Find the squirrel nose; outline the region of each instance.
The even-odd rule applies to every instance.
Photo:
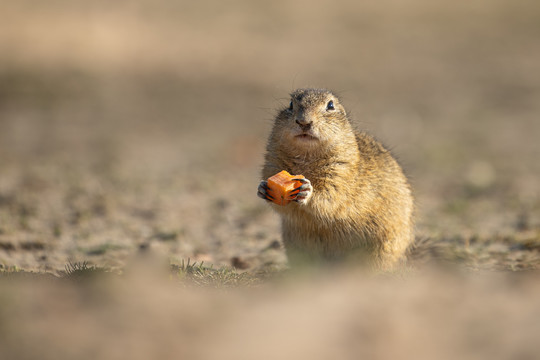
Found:
[[[312,121],[309,119],[305,117],[301,117],[296,119],[296,123],[302,127],[311,125]]]
[[[304,118],[302,119],[296,119],[296,122],[299,126],[302,131],[307,131],[311,129],[312,121],[307,120]]]

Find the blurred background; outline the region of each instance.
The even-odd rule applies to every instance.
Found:
[[[540,238],[540,2],[532,0],[473,0],[462,2],[424,0],[346,1],[145,1],[20,0],[0,2],[0,348],[5,359],[151,359],[155,358],[292,359],[364,358],[459,359],[538,359]],[[257,276],[259,270],[282,268],[287,261],[281,246],[278,217],[256,196],[266,139],[278,108],[289,105],[288,94],[297,87],[329,87],[339,94],[355,121],[390,147],[409,175],[417,201],[417,237],[446,247],[439,255],[460,264],[457,272],[426,270],[374,277],[353,269],[319,269],[308,275],[275,272],[275,278],[227,291],[192,285],[158,266],[190,260],[220,269],[231,265],[238,270],[209,272],[217,287],[229,286],[220,276]],[[45,274],[62,275],[92,265],[121,275],[78,281],[76,276],[59,279]],[[158,264],[143,262],[139,253],[157,254]]]
[[[477,0],[459,4],[440,1],[293,2],[203,1],[18,1],[2,1],[0,8],[0,264],[55,272],[69,261],[87,261],[111,268],[121,268],[126,258],[140,247],[152,246],[177,259],[190,258],[223,265],[240,256],[245,266],[285,261],[275,242],[280,239],[278,219],[255,195],[265,144],[276,109],[288,103],[288,93],[298,87],[326,87],[338,92],[355,120],[394,150],[411,179],[417,199],[419,236],[440,238],[456,236],[500,236],[539,229],[540,121],[540,6],[534,1]]]

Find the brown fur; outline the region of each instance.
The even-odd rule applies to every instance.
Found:
[[[313,188],[312,195],[305,204],[291,203],[286,206],[271,205],[282,217],[282,235],[289,257],[300,256],[329,260],[360,257],[372,266],[382,269],[390,269],[401,259],[413,239],[413,199],[410,187],[401,168],[388,150],[368,134],[355,130],[338,98],[331,91],[316,89],[298,89],[291,94],[293,109],[286,108],[279,111],[269,138],[262,176],[264,180],[282,170],[286,170],[292,174],[301,174],[311,181]],[[309,141],[294,137],[302,131],[299,122],[311,122],[311,133],[318,139]],[[332,99],[335,110],[327,110],[327,104]]]

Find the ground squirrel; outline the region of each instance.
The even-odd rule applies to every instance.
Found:
[[[355,129],[338,97],[330,91],[322,89],[299,89],[292,92],[290,105],[278,112],[268,141],[262,177],[266,179],[282,170],[306,176],[302,186],[298,188],[295,201],[284,207],[271,203],[273,208],[281,215],[283,240],[289,260],[309,258],[332,261],[359,257],[372,267],[379,269],[391,269],[398,263],[413,240],[413,199],[410,186],[400,166],[387,149],[370,135]],[[267,199],[267,180],[262,180],[258,189],[259,197]]]

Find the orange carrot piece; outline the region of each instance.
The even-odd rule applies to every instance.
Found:
[[[298,178],[304,178],[304,175],[292,175],[284,170],[280,172],[267,179],[268,193],[273,199],[272,201],[277,204],[284,206],[291,202],[293,197],[295,193],[291,194],[294,189],[302,185],[301,181],[296,181],[291,179]]]

